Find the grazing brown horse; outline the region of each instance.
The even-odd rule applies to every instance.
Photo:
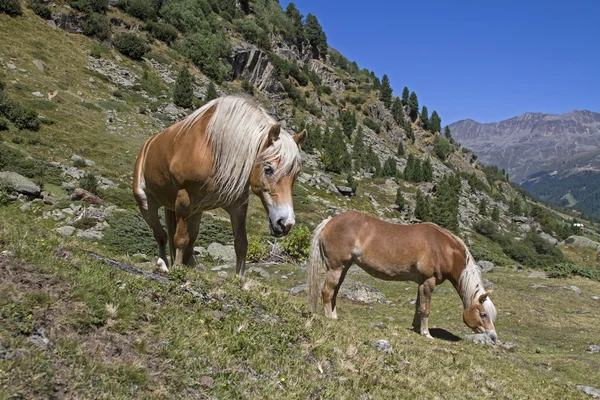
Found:
[[[316,229],[313,236],[309,261],[308,294],[309,306],[312,312],[316,312],[321,266],[325,262],[327,272],[322,294],[326,317],[336,318],[336,298],[341,285],[350,266],[355,263],[372,276],[384,280],[413,281],[419,284],[413,327],[423,335],[431,338],[428,326],[431,295],[436,286],[448,279],[454,286],[464,304],[463,320],[468,327],[479,333],[487,333],[493,341],[497,340],[494,324],[496,310],[489,296],[491,292],[484,289],[479,268],[462,240],[446,230],[432,223],[409,225],[399,225],[386,222],[360,212],[350,211],[325,220]]]
[[[202,211],[221,207],[229,213],[235,238],[236,270],[240,276],[244,276],[247,247],[246,224],[249,188],[260,198],[269,218],[271,234],[278,237],[286,235],[295,224],[292,197],[292,187],[300,168],[299,147],[307,135],[304,131],[293,136],[284,131],[264,110],[253,105],[248,98],[230,96],[213,100],[183,120],[149,139],[142,148],[135,164],[133,191],[143,217],[152,229],[159,248],[160,257],[157,264],[160,270],[167,271],[166,243],[168,239],[172,261],[176,264],[194,264],[193,245],[198,233]],[[165,217],[168,235],[159,221],[158,211],[161,206],[165,206]]]

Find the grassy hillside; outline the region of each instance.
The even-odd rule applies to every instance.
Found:
[[[249,2],[251,12],[210,11],[213,34],[224,36],[230,45],[255,43],[277,72],[265,81],[249,82],[245,74],[217,79],[224,61],[214,64],[201,62],[184,49],[195,33],[178,26],[178,39],[169,46],[138,28],[145,23],[114,6],[107,9],[113,36],[130,31],[149,40],[149,52],[140,60],[131,60],[107,42],[53,28],[24,6],[22,16],[0,15],[0,75],[2,100],[33,111],[41,123],[38,129],[20,129],[13,120],[0,133],[0,170],[17,172],[40,184],[55,204],[11,198],[11,188],[0,182],[0,315],[0,398],[307,398],[579,398],[585,398],[576,385],[600,387],[598,354],[586,352],[597,342],[599,281],[572,275],[598,276],[596,249],[541,245],[536,235],[525,235],[525,225],[562,239],[569,235],[569,217],[525,199],[497,168],[483,168],[472,153],[447,140],[404,106],[401,119],[381,102],[380,79],[329,49],[328,56],[309,54],[295,47],[292,25],[276,2]],[[204,257],[204,268],[174,268],[166,284],[121,272],[91,258],[85,249],[153,272],[156,251],[152,235],[140,217],[130,193],[133,162],[144,140],[192,111],[172,105],[174,81],[181,66],[186,66],[194,77],[194,106],[201,105],[212,83],[219,94],[246,91],[291,128],[306,127],[324,141],[305,148],[303,169],[293,191],[297,225],[286,240],[268,238],[267,218],[258,200],[252,196],[248,218],[251,260],[267,260],[245,283],[235,278],[231,267],[212,270],[219,263]],[[432,211],[423,218],[450,224],[466,239],[476,259],[495,262],[495,269],[484,276],[494,288],[493,300],[499,311],[497,346],[477,345],[464,339],[468,333],[461,319],[461,303],[450,284],[445,284],[435,291],[430,322],[436,341],[424,339],[411,330],[416,284],[380,282],[360,272],[347,278],[379,289],[388,301],[367,305],[341,299],[338,322],[308,314],[303,295],[291,296],[288,291],[306,281],[304,262],[308,233],[324,218],[352,208],[393,221],[408,223],[416,218],[418,194],[424,194]],[[97,192],[104,201],[102,207],[69,200],[73,187],[83,183],[68,173],[91,173],[113,182]],[[197,245],[233,242],[226,213],[218,209],[205,216]],[[328,153],[332,137],[337,134],[353,163],[337,166]],[[352,198],[338,195],[336,185],[347,186],[349,173],[359,186]],[[376,339],[388,340],[394,350],[384,354],[371,345]],[[52,11],[85,16],[57,1]],[[364,134],[363,151],[357,151],[359,126]],[[404,197],[404,209],[396,207],[398,188]],[[594,226],[588,224],[587,236],[598,241]],[[430,163],[429,178],[421,176],[424,162]],[[307,64],[322,66],[317,79]],[[79,154],[95,165],[71,158]],[[252,20],[261,28],[253,34]],[[284,92],[273,91],[279,82]],[[56,229],[74,230],[62,235]],[[99,231],[88,241],[84,236]]]

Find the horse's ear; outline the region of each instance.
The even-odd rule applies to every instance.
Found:
[[[482,303],[490,296],[493,291],[491,290],[487,291],[484,294],[480,295],[479,299],[478,299],[480,304],[484,304]]]
[[[269,144],[270,145],[279,139],[279,137],[281,130],[281,125],[279,124],[274,124],[270,129],[268,134],[268,138]]]
[[[293,136],[293,138],[296,143],[299,147],[303,144],[307,137],[307,133],[306,129],[305,129]]]

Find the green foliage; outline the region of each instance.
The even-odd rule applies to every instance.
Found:
[[[342,111],[340,117],[340,122],[342,126],[343,132],[350,140],[353,132],[357,125],[356,115],[354,111],[348,110],[346,112]]]
[[[478,211],[479,215],[483,217],[487,216],[487,206],[488,208],[487,200],[484,198],[482,198],[478,206]]]
[[[101,243],[110,249],[114,252],[122,255],[127,254],[131,255],[137,253],[141,253],[153,256],[158,255],[157,245],[154,239],[152,231],[138,211],[133,210],[124,212],[118,213],[108,219],[109,226],[103,231],[104,235]]]
[[[96,195],[99,195],[100,191],[99,185],[99,181],[94,172],[90,171],[85,173],[83,177],[79,180],[78,185],[81,188],[87,191]]]
[[[502,181],[507,182],[508,178],[503,168],[501,171],[496,165],[491,165],[489,166],[485,166],[483,167],[483,171],[485,174],[487,178],[490,183],[497,181]]]
[[[397,155],[399,156],[403,156],[405,153],[404,146],[402,141],[399,141],[397,149]]]
[[[430,217],[431,209],[430,211],[431,206],[429,196],[422,195],[422,191],[418,190],[416,196],[416,204],[415,208],[414,213],[415,218],[421,221],[428,221]]]
[[[374,151],[371,144],[369,147],[366,153],[365,162],[365,167],[373,169],[376,173],[380,173],[382,169],[380,160],[376,153]]]
[[[19,0],[3,0],[1,1],[0,2],[0,13],[4,13],[7,14],[12,17],[18,16],[22,15],[22,10],[21,5]]]
[[[212,243],[215,242],[225,245],[231,242],[233,238],[233,234],[230,223],[225,222],[221,222],[210,218],[206,218],[201,221],[198,237],[195,243],[206,248]]]
[[[205,94],[204,101],[207,102],[217,98],[218,96],[218,92],[217,94],[216,88],[213,82],[211,81],[208,86]]]
[[[40,16],[43,19],[47,20],[51,19],[51,10],[49,6],[38,0],[30,0],[28,5],[36,15]]]
[[[129,14],[136,18],[146,21],[151,20],[156,18],[157,12],[156,8],[157,2],[154,0],[120,0],[118,6],[123,9]]]
[[[134,34],[130,33],[121,33],[117,35],[113,41],[114,46],[118,51],[134,60],[141,60],[144,55],[150,51],[150,48],[144,39]]]
[[[0,117],[0,131],[4,131],[9,129],[8,123],[9,123],[7,119],[3,117]]]
[[[419,112],[419,105],[418,101],[417,96],[414,91],[410,93],[409,102],[409,107],[410,111],[409,113],[410,117],[413,122],[417,119]]]
[[[509,213],[510,213],[514,215],[521,215],[523,211],[522,208],[522,204],[520,200],[516,195],[509,204]]]
[[[404,177],[407,181],[414,182],[420,182],[422,178],[421,163],[413,154],[409,154],[405,168],[403,173]]]
[[[384,103],[385,107],[389,109],[391,105],[392,101],[392,89],[390,84],[389,77],[385,74],[384,74],[381,82],[381,86],[379,90],[379,99]]]
[[[428,115],[428,110],[426,106],[422,106],[420,117],[423,124],[423,128],[426,130],[430,130],[430,123]]]
[[[352,189],[352,193],[354,193],[355,194],[357,192],[358,184],[354,178],[351,172],[349,172],[347,176],[347,182],[348,186]]]
[[[291,32],[289,34],[291,40],[297,44],[301,45],[301,44],[304,39],[303,15],[300,12],[296,7],[294,3],[290,2],[287,7],[285,13],[288,18],[291,22],[292,26]]]
[[[453,232],[458,233],[459,228],[458,219],[458,215],[459,201],[461,185],[459,176],[455,174],[451,175],[447,175],[439,182],[434,203],[428,216],[429,220]]]
[[[254,235],[250,235],[248,239],[247,260],[251,262],[259,262],[264,261],[268,258],[270,251],[270,247],[268,243],[260,237]]]
[[[406,87],[404,87],[402,94],[402,98],[401,102],[403,106],[408,106],[409,104],[409,89]]]
[[[37,112],[17,102],[10,99],[2,92],[0,92],[0,115],[6,116],[18,129],[22,130],[27,129],[25,130],[37,131],[40,127],[40,121]]]
[[[444,130],[444,134],[445,138],[449,140],[452,139],[451,132],[451,131],[449,127],[450,126],[446,126]],[[464,148],[463,149],[464,151]]]
[[[296,225],[290,232],[281,242],[281,246],[287,255],[294,260],[301,260],[306,259],[310,250],[311,234],[309,228],[303,225]]]
[[[395,203],[398,208],[398,210],[402,211],[404,209],[405,203],[405,201],[400,185],[397,190],[395,199]]]
[[[324,142],[324,151],[322,156],[322,160],[327,171],[331,171],[337,173],[341,173],[345,171],[349,171],[351,168],[351,159],[347,149],[343,134],[340,128],[336,126],[333,128],[332,132],[326,135]]]
[[[500,218],[500,215],[498,206],[494,206],[493,210],[491,215],[492,221],[497,222],[499,222]]]
[[[84,217],[84,218],[77,219],[73,225],[75,228],[85,230],[92,228],[97,225],[98,220],[94,218]]]
[[[229,65],[222,62],[222,60],[229,56],[231,52],[231,45],[229,41],[222,32],[216,33],[210,33],[202,32],[188,35],[184,38],[183,45],[183,50],[193,63],[199,67],[201,71],[209,77],[217,82],[222,82],[229,77],[231,69]]]
[[[7,146],[7,145],[0,143],[0,170],[5,171],[12,171],[24,176],[32,180],[37,184],[49,183],[59,185],[64,181],[61,170],[57,168],[51,168],[44,162],[26,156],[22,153]]]
[[[429,158],[428,158],[423,161],[421,168],[421,181],[428,182],[432,181],[433,177],[433,168],[431,162]]]
[[[369,117],[365,117],[363,121],[364,125],[374,131],[378,134],[381,132],[381,128],[379,124],[378,124],[370,118]]]
[[[193,104],[194,97],[192,83],[192,76],[186,67],[182,66],[179,71],[177,79],[175,83],[173,94],[173,100],[175,105],[186,108],[191,108]]]
[[[247,41],[255,44],[260,47],[264,49],[270,49],[271,46],[268,35],[254,20],[250,19],[236,19],[234,22],[234,29],[242,34]]]
[[[404,129],[406,133],[407,138],[412,141],[411,142],[411,143],[415,143],[415,136],[413,131],[411,122],[410,121],[406,121],[404,125]]]
[[[13,188],[11,184],[6,180],[2,178],[0,178],[0,206],[4,206],[8,204],[10,201],[10,196],[13,191]]]
[[[494,239],[498,233],[498,229],[496,224],[487,220],[481,220],[473,224],[473,229],[477,232],[489,238]]]
[[[109,0],[68,0],[69,5],[74,8],[78,10],[88,14],[93,12],[96,13],[105,13],[108,9]]]
[[[397,174],[397,165],[396,161],[393,157],[389,156],[386,160],[383,165],[382,172],[383,177],[395,177]]]
[[[242,90],[247,93],[251,95],[255,94],[254,93],[254,86],[250,80],[244,79],[241,83]]]
[[[437,134],[434,139],[434,152],[439,159],[445,161],[450,154],[454,151],[454,148],[450,142],[445,138]]]
[[[434,110],[431,116],[430,123],[430,130],[435,133],[437,133],[441,132],[441,119],[438,114],[437,111]]]
[[[303,150],[310,154],[313,154],[315,149],[319,150],[322,146],[323,141],[323,137],[322,130],[320,126],[315,124],[306,124],[305,128],[307,131],[307,136],[305,142],[302,146]]]
[[[306,21],[304,27],[304,36],[309,42],[312,48],[312,51],[315,58],[324,58],[327,54],[328,49],[327,40],[326,36],[323,30],[316,17],[311,14],[307,14]]]
[[[563,262],[552,265],[547,266],[544,270],[548,273],[548,278],[557,278],[561,279],[568,278],[574,275],[581,276],[596,281],[600,281],[600,270],[576,264],[567,262]]]
[[[284,58],[280,57],[274,53],[269,53],[269,59],[272,64],[277,71],[279,79],[283,84],[285,78],[293,77],[297,81],[300,86],[307,86],[310,80],[308,74],[303,70],[298,67],[295,63]]]
[[[173,43],[177,40],[179,35],[178,30],[174,26],[167,23],[161,22],[148,22],[144,28],[150,32],[151,36],[169,45]]]
[[[358,128],[354,138],[353,145],[353,150],[352,157],[354,160],[354,166],[356,170],[360,170],[366,166],[366,159],[367,154],[365,150],[364,139],[364,133],[361,126],[358,126]]]
[[[399,98],[395,98],[392,104],[391,112],[394,120],[397,124],[403,125],[404,123],[404,114],[402,102]]]
[[[163,21],[174,26],[180,31],[185,34],[202,33],[207,36],[217,33],[221,33],[222,29],[216,16],[207,1],[203,0],[166,0],[160,9],[160,14],[163,19]]]
[[[109,48],[106,44],[102,43],[94,43],[90,51],[90,55],[95,58],[101,58],[103,54],[107,54],[109,52]],[[91,103],[87,103],[87,102],[83,105],[87,108],[94,109],[87,106],[93,104]]]

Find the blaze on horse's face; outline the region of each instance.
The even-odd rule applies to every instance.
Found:
[[[273,236],[278,237],[285,236],[291,229],[295,223],[292,195],[292,190],[296,177],[299,172],[299,168],[291,174],[279,172],[280,164],[279,159],[275,160],[267,160],[262,156],[268,148],[273,145],[279,140],[284,140],[279,137],[280,133],[280,125],[276,124],[271,127],[267,141],[259,157],[259,161],[254,167],[250,179],[251,190],[259,197],[269,217],[270,232]],[[299,148],[306,138],[306,130],[293,136],[293,140]]]
[[[463,315],[463,322],[476,333],[487,333],[494,343],[497,341],[497,336],[492,318],[494,317],[486,311],[485,302],[492,302],[489,298],[491,291],[486,291],[485,293],[480,295],[477,301],[473,302],[472,306],[464,310]]]

